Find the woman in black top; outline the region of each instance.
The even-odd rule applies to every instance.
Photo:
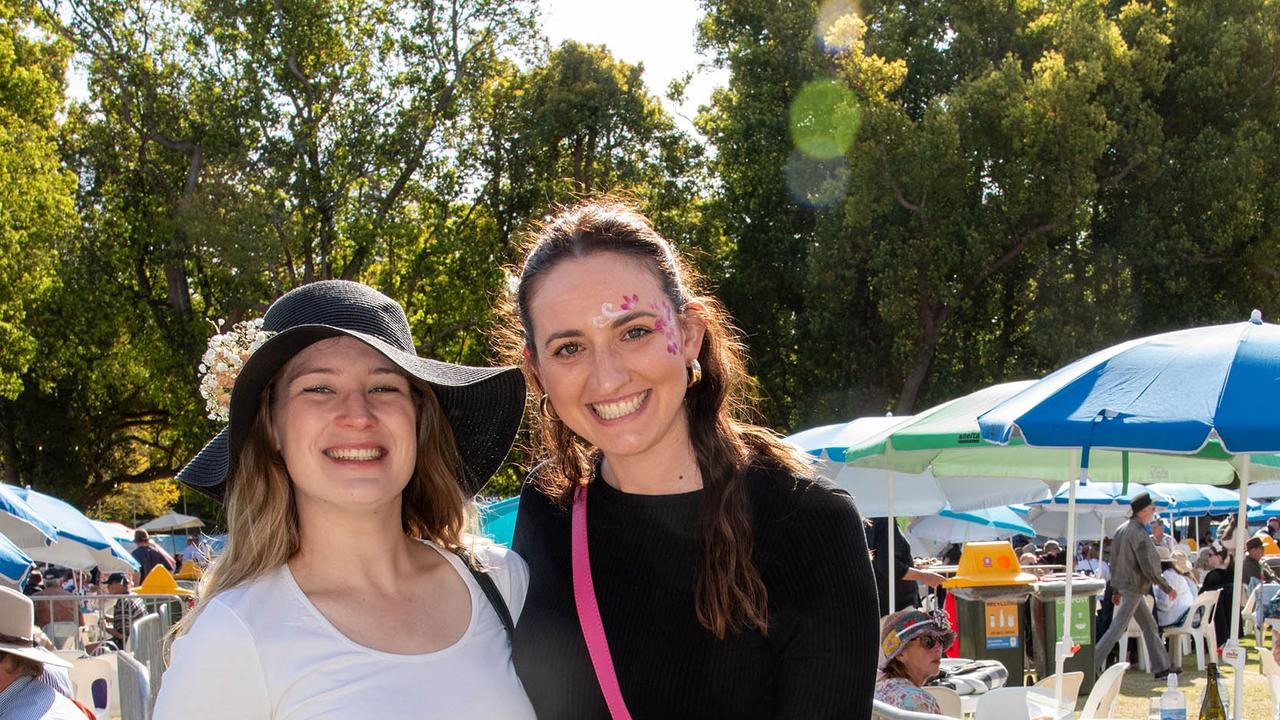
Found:
[[[811,476],[803,460],[771,432],[741,420],[748,383],[741,347],[716,300],[695,294],[689,269],[642,215],[624,204],[591,201],[561,212],[533,235],[513,301],[522,331],[508,339],[540,392],[538,435],[544,459],[522,491],[514,548],[530,563],[530,587],[512,647],[516,668],[540,718],[610,718],[578,619],[571,568],[571,510],[578,484],[590,498],[586,535],[592,583],[621,695],[631,718],[867,718],[874,689],[879,613],[862,520],[850,498]]]

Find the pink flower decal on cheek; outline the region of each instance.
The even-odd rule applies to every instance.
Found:
[[[679,346],[676,335],[675,330],[674,314],[670,305],[664,301],[661,306],[662,312],[662,316],[655,323],[655,331],[662,332],[665,336],[667,340],[667,350],[671,355],[679,355]]]

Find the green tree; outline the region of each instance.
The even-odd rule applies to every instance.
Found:
[[[49,29],[23,0],[0,0],[0,177],[6,179],[0,185],[0,460],[8,483],[19,481],[14,401],[26,386],[25,377],[37,355],[37,340],[30,323],[33,308],[57,283],[52,263],[75,224],[74,175],[63,166],[57,153],[57,113],[64,99],[64,73],[71,47],[50,36]]]

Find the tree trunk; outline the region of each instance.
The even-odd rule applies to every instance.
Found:
[[[926,330],[916,355],[916,363],[908,375],[901,392],[895,414],[900,415],[909,415],[914,411],[914,407],[928,374],[939,338],[939,332],[935,330]]]

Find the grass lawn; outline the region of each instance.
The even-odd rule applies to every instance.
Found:
[[[1274,716],[1273,702],[1267,681],[1262,674],[1253,638],[1241,639],[1241,644],[1248,649],[1248,658],[1244,672],[1245,681],[1244,686],[1243,718],[1250,720],[1272,720]],[[1135,663],[1125,674],[1117,707],[1116,718],[1146,720],[1150,699],[1158,696],[1165,691],[1166,683],[1155,681],[1149,673],[1140,672]],[[1205,673],[1197,670],[1194,654],[1188,654],[1183,657],[1184,674],[1179,674],[1179,687],[1186,696],[1189,720],[1197,717],[1203,692],[1206,686]],[[1234,694],[1234,675],[1232,669],[1220,666],[1220,672],[1230,692]]]

